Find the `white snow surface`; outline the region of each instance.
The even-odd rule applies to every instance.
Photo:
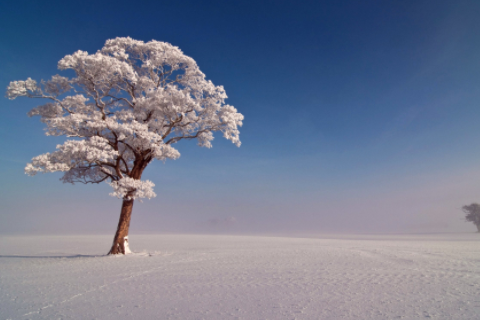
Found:
[[[0,237],[0,319],[430,319],[480,319],[480,234],[368,236],[325,236],[314,238],[263,237],[253,236],[167,235],[130,235],[131,243],[134,253],[126,256],[105,256],[111,243],[112,236],[76,236]]]

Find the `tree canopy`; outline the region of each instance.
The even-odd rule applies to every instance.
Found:
[[[244,117],[232,106],[224,103],[227,96],[222,86],[216,86],[206,78],[193,59],[185,55],[179,48],[167,43],[153,40],[146,43],[129,38],[118,38],[106,41],[103,48],[94,54],[78,51],[61,59],[57,65],[60,70],[72,69],[76,76],[72,78],[55,75],[49,80],[38,83],[31,79],[11,82],[7,90],[7,98],[14,99],[20,96],[45,99],[49,102],[31,110],[28,116],[39,116],[47,128],[46,135],[71,137],[64,144],[58,145],[56,151],[34,157],[25,169],[27,174],[34,175],[40,172],[64,171],[63,182],[99,183],[105,181],[114,189],[111,195],[124,199],[151,198],[155,196],[152,181],[140,179],[143,171],[152,160],[176,159],[181,155],[174,145],[182,139],[196,139],[200,146],[210,148],[214,131],[221,131],[225,138],[240,146],[239,129]]]
[[[471,203],[473,204],[463,206],[462,209],[466,214],[465,218],[467,222],[471,222],[476,225],[479,233],[480,231],[480,205],[476,203]]]

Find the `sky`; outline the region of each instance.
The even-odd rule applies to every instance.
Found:
[[[332,233],[384,233],[475,232],[475,225],[465,222],[461,206],[480,201],[480,85],[480,1],[249,1],[185,1],[46,1],[4,1],[0,3],[0,87],[5,90],[11,80],[47,79],[56,74],[67,75],[55,67],[61,58],[78,50],[94,53],[109,39],[128,36],[141,41],[157,40],[172,43],[195,60],[200,68],[215,85],[224,85],[229,103],[246,117],[240,135],[242,145],[239,149],[217,133],[212,149],[200,148],[193,142],[179,142],[180,160],[151,163],[142,177],[155,183],[156,198],[135,203],[130,233],[210,233],[310,235]],[[114,234],[120,211],[121,200],[108,196],[112,189],[106,184],[92,186],[61,184],[59,173],[25,176],[23,167],[35,156],[51,151],[66,138],[45,136],[39,118],[28,118],[27,112],[42,102],[25,98],[3,99],[0,105],[0,234]]]

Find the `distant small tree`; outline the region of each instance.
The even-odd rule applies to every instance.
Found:
[[[467,205],[462,207],[462,209],[466,214],[465,218],[467,222],[472,222],[477,228],[478,232],[480,232],[480,205],[476,203],[472,203],[471,205]]]
[[[177,159],[181,154],[172,146],[181,140],[197,139],[199,146],[210,148],[214,131],[221,131],[225,138],[240,146],[238,127],[242,125],[243,116],[232,106],[225,104],[226,94],[223,86],[216,86],[201,72],[194,59],[185,55],[179,48],[166,43],[153,40],[146,43],[129,38],[108,39],[104,47],[94,54],[78,51],[61,59],[58,64],[58,69],[72,69],[76,76],[71,78],[56,75],[50,80],[38,83],[31,79],[10,82],[7,92],[8,98],[13,99],[22,96],[44,100],[48,103],[32,109],[28,116],[38,116],[47,127],[46,135],[72,137],[62,145],[57,145],[57,151],[37,156],[24,168],[28,175],[58,171],[65,172],[61,180],[65,183],[96,183],[107,182],[114,189],[111,195],[123,199],[120,218],[110,254],[124,254],[129,252],[128,239],[130,221],[134,199],[155,197],[152,181],[141,179],[145,168],[154,160]]]

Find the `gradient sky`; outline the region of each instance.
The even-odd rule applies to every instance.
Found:
[[[0,87],[6,89],[10,81],[48,78],[57,73],[69,75],[56,69],[57,62],[66,55],[81,50],[93,53],[102,47],[105,40],[121,36],[147,41],[153,39],[171,43],[196,60],[200,68],[214,84],[224,86],[229,97],[228,102],[246,116],[240,135],[243,144],[239,149],[217,134],[212,149],[199,148],[193,141],[177,144],[182,156],[179,160],[152,163],[143,176],[155,183],[156,198],[135,203],[130,233],[181,232],[300,234],[348,232],[474,232],[476,228],[463,220],[462,205],[480,201],[480,1],[285,1],[270,1],[135,1],[4,1],[0,3]],[[0,234],[77,233],[114,233],[120,212],[121,200],[108,196],[112,189],[106,184],[96,186],[70,185],[59,182],[60,174],[46,174],[29,177],[24,174],[24,166],[33,156],[52,151],[64,138],[45,137],[39,118],[28,118],[26,113],[41,101],[17,98],[13,101],[3,98],[0,109]]]

